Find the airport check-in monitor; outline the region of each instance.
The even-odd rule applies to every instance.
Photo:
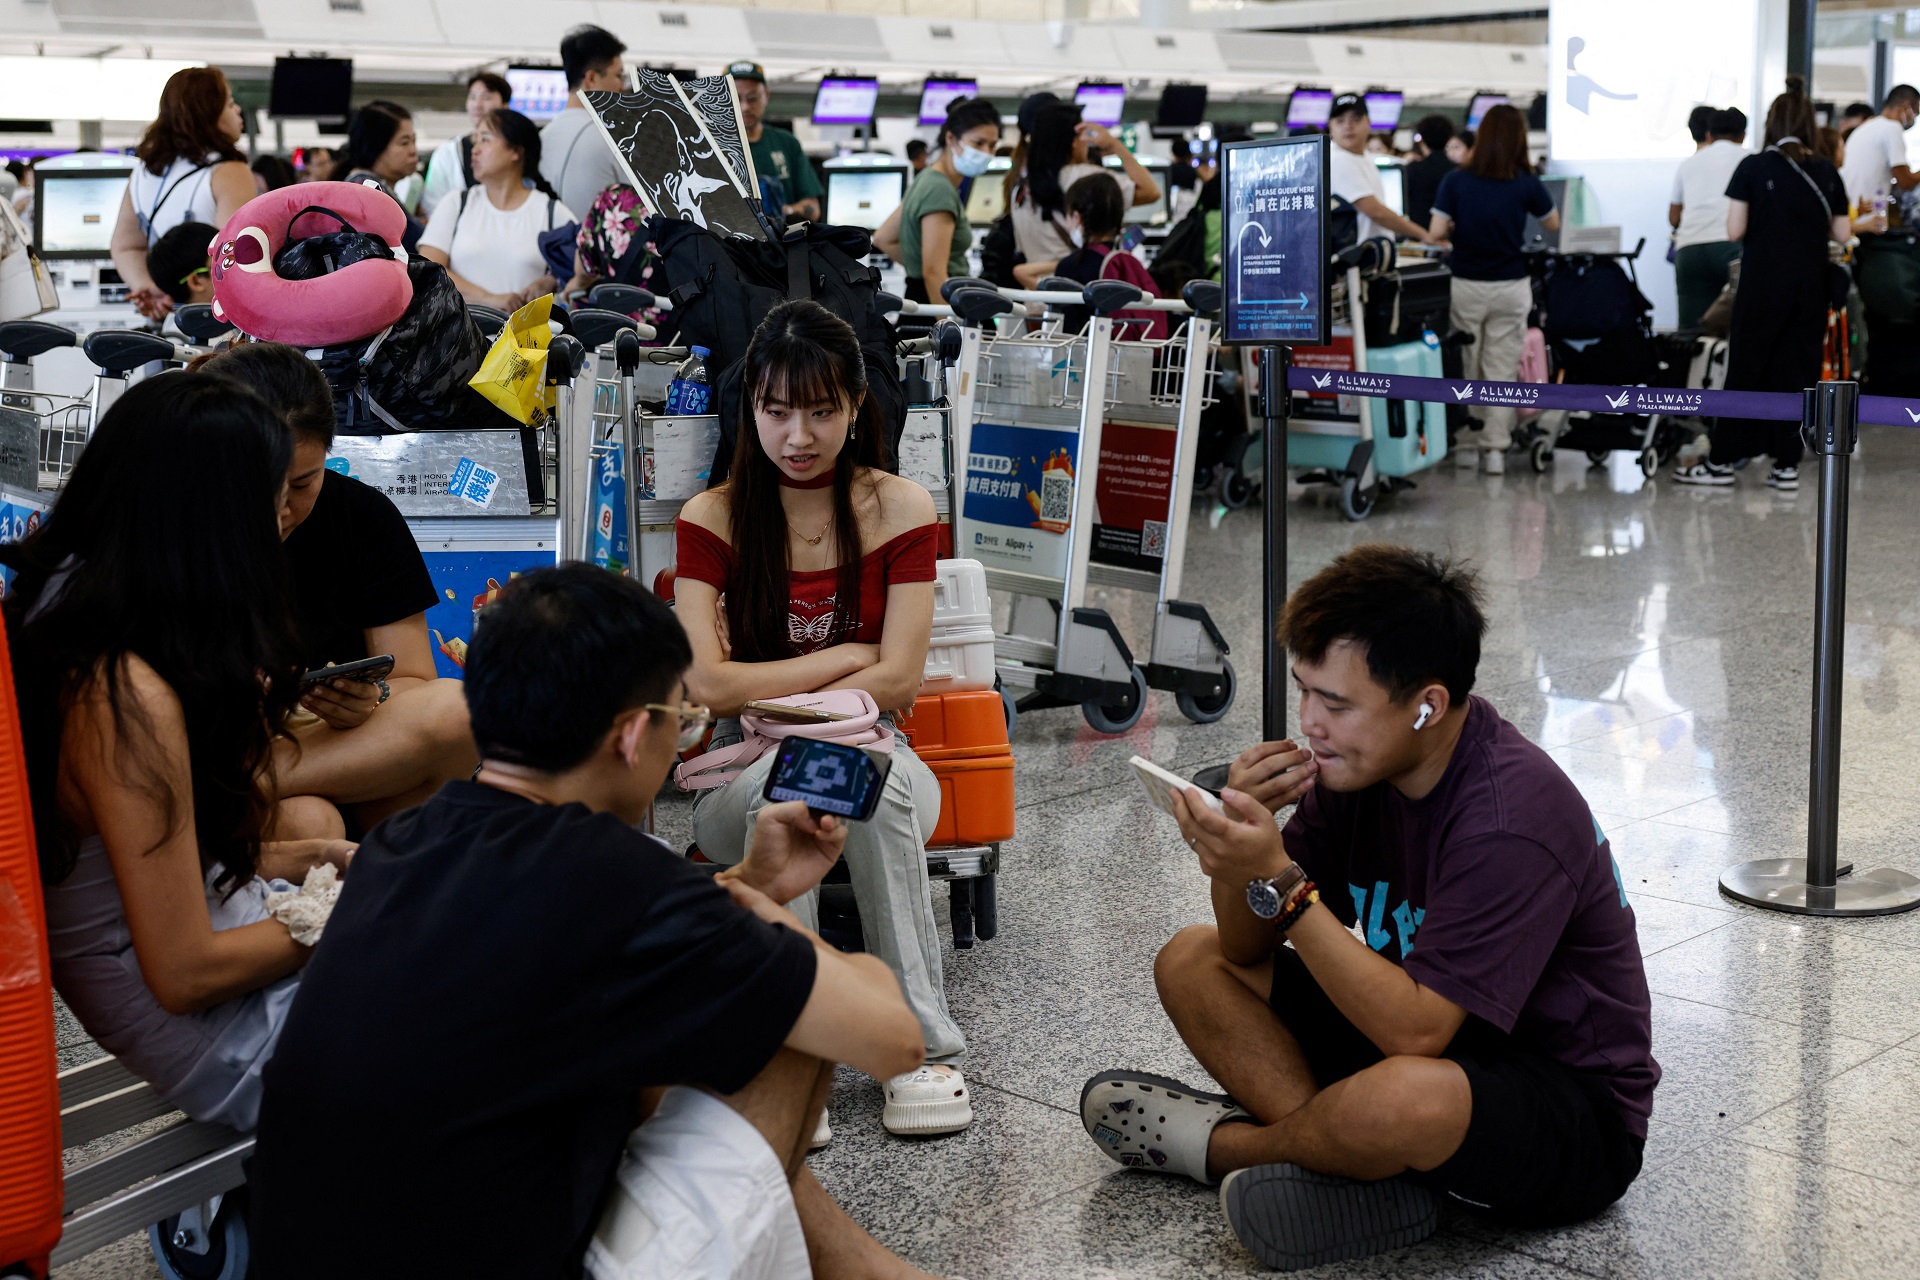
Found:
[[[1508,95],[1497,93],[1476,93],[1470,101],[1464,126],[1468,129],[1477,130],[1489,110],[1494,106],[1510,104]]]
[[[37,167],[33,233],[37,247],[44,258],[60,260],[104,259],[109,257],[112,237],[130,175],[130,168],[65,168],[42,165]]]
[[[817,89],[810,122],[816,125],[870,125],[874,118],[879,92],[878,79],[869,77],[829,77],[822,80]]]
[[[918,112],[918,123],[923,126],[937,126],[943,123],[953,102],[978,96],[978,82],[970,79],[930,78],[924,82]]]
[[[565,108],[569,93],[564,69],[555,67],[520,65],[508,65],[506,77],[512,89],[511,108],[537,122],[545,122],[558,116]]]
[[[1119,125],[1125,104],[1126,88],[1120,84],[1083,82],[1076,89],[1074,100],[1082,109],[1082,120],[1113,129]]]
[[[1285,124],[1290,128],[1323,128],[1328,124],[1334,95],[1330,89],[1299,87],[1294,90],[1289,100]]]
[[[906,166],[892,167],[826,168],[826,222],[831,225],[857,226],[872,231],[877,230],[902,202],[909,177]]]
[[[1388,208],[1402,217],[1406,216],[1405,186],[1404,182],[1405,174],[1404,167],[1397,163],[1375,163],[1385,190],[1385,202]]]
[[[1009,157],[994,157],[986,173],[972,180],[965,209],[969,224],[977,227],[989,225],[1005,212],[1004,182],[1012,164]]]
[[[1401,91],[1379,90],[1369,90],[1363,96],[1368,109],[1371,132],[1392,134],[1398,127],[1404,104],[1404,95]]]

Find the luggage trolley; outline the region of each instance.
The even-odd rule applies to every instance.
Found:
[[[1173,691],[1183,714],[1200,723],[1219,719],[1233,703],[1235,679],[1225,640],[1203,606],[1178,599],[1199,417],[1211,392],[1215,345],[1207,312],[1218,308],[1218,286],[1189,289],[1189,302],[1147,299],[1135,285],[1098,280],[1077,293],[997,291],[964,282],[948,298],[967,323],[953,381],[954,455],[966,466],[955,524],[957,551],[984,562],[989,587],[1015,596],[1007,630],[994,641],[998,678],[1010,690],[1028,690],[1019,710],[1079,705],[1089,725],[1101,733],[1122,734],[1140,720],[1149,687]],[[1156,594],[1154,634],[1148,664],[1139,665],[1108,611],[1085,604],[1090,582]],[[1166,341],[1115,341],[1115,312],[1147,309],[1191,317]],[[1109,422],[1129,461],[1102,493],[1102,456]],[[1142,517],[1138,528],[1098,523],[1101,498]],[[1058,306],[1085,305],[1093,314],[1083,333],[1068,335]],[[1017,303],[1046,303],[1051,312],[1031,334]]]
[[[42,321],[26,320],[0,323],[0,481],[18,489],[50,491],[61,488],[97,422],[125,390],[134,371],[152,362],[175,359],[182,351],[172,341],[149,332],[134,330],[99,330],[83,338],[71,330]],[[34,389],[31,359],[36,355],[77,345],[96,367],[92,388],[84,397]]]

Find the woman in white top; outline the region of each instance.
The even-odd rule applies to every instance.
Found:
[[[1027,154],[1027,176],[1016,193],[1011,215],[1016,249],[1028,264],[1054,263],[1074,250],[1066,231],[1063,191],[1079,178],[1095,173],[1106,173],[1121,187],[1123,208],[1147,204],[1159,198],[1159,186],[1135,157],[1102,126],[1081,121],[1079,106],[1063,103],[1042,108],[1037,114]],[[1120,158],[1120,171],[1105,168],[1100,159],[1108,154]]]
[[[122,202],[109,250],[116,268],[129,289],[129,299],[148,320],[161,320],[173,307],[172,298],[152,280],[146,262],[148,249],[162,235],[184,221],[199,221],[219,228],[256,193],[253,178],[236,144],[244,131],[244,118],[220,69],[200,66],[175,72],[164,87],[157,116],[134,151],[138,160]]]
[[[514,110],[502,108],[491,111],[473,133],[472,164],[478,182],[459,196],[444,199],[434,211],[418,249],[424,256],[446,267],[466,301],[512,311],[530,299],[553,291],[557,282],[548,271],[538,243],[542,233],[578,220],[540,174],[540,133],[531,120]]]

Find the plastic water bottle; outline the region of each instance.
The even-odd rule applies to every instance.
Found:
[[[710,410],[712,391],[704,361],[711,355],[708,348],[693,345],[690,357],[680,365],[669,387],[666,406],[668,416],[694,416],[707,414]]]

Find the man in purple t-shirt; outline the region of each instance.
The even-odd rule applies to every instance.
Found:
[[[1301,586],[1288,602],[1279,633],[1292,658],[1308,751],[1289,741],[1256,745],[1234,763],[1221,810],[1191,787],[1176,802],[1181,829],[1210,880],[1216,925],[1186,928],[1159,953],[1155,974],[1162,1003],[1189,1047],[1229,1095],[1195,1092],[1177,1081],[1125,1070],[1096,1075],[1082,1091],[1083,1122],[1098,1145],[1122,1165],[1223,1181],[1222,1202],[1236,1235],[1269,1266],[1295,1270],[1411,1244],[1433,1230],[1441,1193],[1507,1221],[1545,1226],[1588,1218],[1618,1199],[1638,1173],[1659,1068],[1650,1051],[1650,1002],[1631,909],[1605,837],[1571,780],[1485,700],[1470,696],[1486,624],[1472,575],[1436,557],[1382,544],[1355,548]],[[1282,831],[1270,815],[1297,805]]]

